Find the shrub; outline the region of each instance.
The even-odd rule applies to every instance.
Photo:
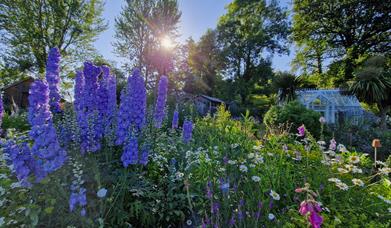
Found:
[[[317,138],[321,137],[320,136],[321,130],[321,125],[319,122],[320,114],[312,110],[307,109],[304,105],[300,104],[298,101],[294,101],[282,106],[272,106],[269,110],[264,117],[264,123],[267,127],[270,130],[274,128],[278,127],[283,124],[291,124],[291,132],[296,132],[296,130],[300,125],[305,124],[306,128]]]
[[[8,129],[12,128],[17,130],[18,131],[26,131],[30,129],[30,127],[27,121],[27,116],[26,112],[22,112],[22,113],[15,115],[8,115],[7,113],[5,114],[3,119],[2,126],[0,126],[4,129]]]

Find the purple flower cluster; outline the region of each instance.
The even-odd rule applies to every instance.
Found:
[[[165,109],[167,97],[168,83],[168,78],[165,76],[161,76],[160,81],[159,79],[157,98],[156,103],[154,116],[155,126],[157,128],[161,128],[163,120],[165,116]]]
[[[99,67],[89,62],[85,62],[83,72],[77,72],[75,87],[75,103],[74,105],[78,123],[80,130],[80,137],[82,153],[89,152],[95,152],[101,149],[101,140],[106,133],[109,132],[109,129],[114,123],[116,112],[116,80],[114,76],[110,74],[110,69],[106,66]]]
[[[141,152],[141,155],[139,163],[145,166],[147,165],[149,160],[148,161],[149,157],[149,148],[148,146],[144,146]]]
[[[182,134],[183,142],[187,144],[191,141],[192,137],[193,124],[192,121],[188,120],[185,120],[183,124],[183,130]]]
[[[0,94],[0,130],[1,128],[2,120],[4,116],[4,108],[2,98],[1,92]],[[0,132],[1,134],[1,129]]]
[[[137,138],[131,137],[130,138],[126,145],[125,145],[123,154],[121,156],[121,161],[123,162],[123,166],[126,167],[131,164],[137,164],[138,162],[138,151],[139,153],[138,147],[138,143]]]
[[[86,189],[81,187],[82,188],[71,187],[71,193],[69,201],[70,210],[71,212],[78,206],[80,206],[82,208],[80,214],[81,212],[81,216],[85,216],[86,215],[86,211],[85,207],[87,204]]]
[[[30,149],[27,143],[17,144],[14,140],[9,140],[2,145],[1,145],[4,149],[4,153],[8,154],[8,159],[12,162],[13,168],[18,180],[20,181],[22,185],[27,187],[32,185],[28,180],[28,177],[34,172],[39,171],[39,167],[37,165],[36,161],[33,157]]]
[[[59,75],[60,71],[59,64],[61,56],[60,57],[60,52],[58,48],[51,48],[49,52],[47,61],[46,70],[46,79],[49,85],[50,95],[50,102],[49,102],[51,109],[52,112],[56,113],[61,112],[60,103],[61,95],[60,97],[59,88],[60,79]]]
[[[44,172],[43,176],[37,176],[38,179],[43,178],[46,174],[54,171],[61,167],[66,160],[66,151],[60,147],[55,128],[54,128],[52,120],[52,115],[49,109],[49,91],[47,83],[41,80],[37,80],[31,85],[29,99],[29,111],[28,120],[32,127],[29,135],[34,142],[31,150],[33,155],[38,159],[38,163],[41,165]]]
[[[178,128],[179,124],[179,113],[176,109],[173,114],[172,124],[172,128],[174,129]]]
[[[128,82],[126,90],[124,89],[121,93],[121,99],[119,111],[118,116],[118,120],[117,137],[116,144],[120,145],[124,144],[132,132],[140,132],[145,123],[146,105],[146,90],[144,80],[141,75],[139,69],[134,69],[132,76],[128,78]]]

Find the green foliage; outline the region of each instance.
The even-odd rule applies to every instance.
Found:
[[[220,18],[217,29],[218,33],[218,39],[223,51],[224,61],[226,64],[226,73],[234,82],[235,94],[241,95],[241,101],[244,105],[249,98],[248,96],[253,90],[255,84],[265,84],[272,74],[270,62],[261,57],[265,51],[284,53],[288,50],[286,41],[289,30],[288,28],[287,13],[285,10],[279,7],[276,1],[268,3],[265,1],[247,1],[235,0],[227,6],[227,13]]]
[[[90,0],[86,1],[78,0],[71,0],[59,1],[55,0],[45,1],[31,1],[26,4],[26,1],[20,0],[13,1],[5,0],[0,0],[0,29],[3,35],[2,43],[7,47],[6,58],[7,62],[18,65],[24,69],[21,70],[30,69],[37,69],[41,73],[44,71],[46,63],[47,53],[50,47],[58,47],[63,55],[68,57],[74,60],[87,51],[93,49],[91,44],[95,37],[106,28],[101,17],[103,6],[102,0]]]
[[[320,130],[321,130],[319,121],[320,115],[319,113],[308,109],[303,105],[296,101],[294,101],[282,106],[275,106],[271,107],[269,111],[265,114],[264,119],[264,123],[270,130],[284,124],[292,124],[289,131],[296,133],[297,129],[300,125],[305,124],[306,129],[308,129],[317,139],[320,135]]]
[[[26,131],[30,129],[30,126],[27,120],[27,114],[26,112],[22,112],[22,113],[15,115],[10,115],[6,113],[3,118],[1,128],[4,129],[15,129],[20,132]]]
[[[357,65],[359,58],[368,53],[389,53],[390,49],[388,46],[390,34],[391,22],[389,15],[391,5],[385,1],[378,1],[374,2],[355,0],[337,0],[333,1],[311,0],[295,0],[293,8],[294,12],[293,21],[293,39],[304,49],[299,52],[306,59],[314,59],[319,65],[324,57],[337,57],[336,60],[343,59],[342,65],[344,70],[344,75],[342,79],[337,85],[353,78],[353,70]],[[300,55],[297,60],[301,61]],[[315,51],[315,55],[311,54]]]
[[[274,88],[278,91],[278,101],[280,104],[285,103],[292,101],[296,99],[296,91],[300,86],[300,78],[299,78],[294,75],[290,74],[286,72],[284,72],[276,75],[273,79],[273,84]]]
[[[376,104],[380,111],[382,116],[382,122],[381,124],[382,128],[386,128],[386,113],[390,110],[391,106],[391,96],[389,92],[391,89],[391,70],[389,65],[387,68],[386,62],[386,58],[382,56],[375,56],[370,58],[365,62],[363,67],[357,70],[356,77],[354,81],[351,84],[349,90],[354,94],[362,101],[366,102],[370,104]]]
[[[168,65],[166,61],[171,61],[173,57],[172,54],[162,49],[161,44],[162,37],[167,37],[174,38],[176,29],[180,19],[181,13],[178,8],[177,0],[155,0],[135,1],[127,0],[119,17],[115,19],[116,34],[115,35],[116,41],[114,44],[117,53],[129,60],[126,66],[129,70],[134,67],[138,67],[142,70],[147,82],[151,81],[155,72],[159,70],[159,76],[163,73],[161,68],[161,64]]]

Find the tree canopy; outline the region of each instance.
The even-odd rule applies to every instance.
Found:
[[[37,70],[42,73],[46,64],[47,53],[50,47],[58,47],[63,55],[72,58],[77,58],[79,53],[80,54],[93,49],[91,44],[99,33],[105,29],[106,25],[101,17],[103,8],[103,4],[101,0],[65,0],[59,1],[55,0],[37,1],[11,0],[0,0],[0,31],[1,37],[0,42],[5,46],[4,51],[5,61],[22,69]]]

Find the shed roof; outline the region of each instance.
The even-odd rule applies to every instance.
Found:
[[[202,97],[213,102],[220,103],[226,103],[224,101],[218,98],[212,97],[205,95],[200,95],[200,97]]]

